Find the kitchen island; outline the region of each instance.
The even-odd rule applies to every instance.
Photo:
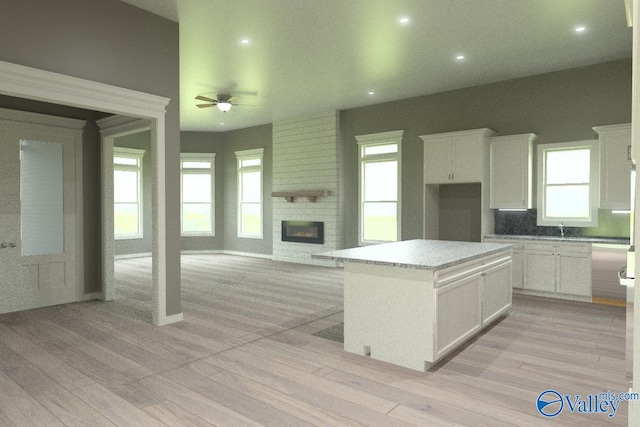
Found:
[[[511,244],[461,242],[426,240],[411,240],[336,251],[313,255],[314,258],[333,260],[344,263],[344,350],[350,352],[360,354],[415,370],[424,371],[508,311],[511,306]]]

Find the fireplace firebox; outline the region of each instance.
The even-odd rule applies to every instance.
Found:
[[[282,221],[282,241],[317,244],[324,244],[324,222],[298,221]]]

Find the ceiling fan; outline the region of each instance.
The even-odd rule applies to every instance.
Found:
[[[197,104],[196,106],[200,108],[207,108],[217,106],[220,111],[225,112],[230,111],[232,107],[237,104],[230,103],[232,96],[228,94],[218,94],[216,99],[211,98],[200,95],[195,97],[195,99],[206,102],[205,104]]]

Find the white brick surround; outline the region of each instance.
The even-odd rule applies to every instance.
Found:
[[[340,169],[341,149],[339,127],[339,114],[336,110],[292,119],[273,122],[273,191],[330,190],[330,195],[317,198],[316,202],[311,202],[304,197],[297,197],[294,202],[288,202],[282,197],[273,198],[273,259],[299,263],[334,266],[334,261],[314,260],[310,254],[342,248],[341,208],[340,203]],[[306,221],[324,221],[324,245],[289,242],[281,242],[281,224],[283,220]]]

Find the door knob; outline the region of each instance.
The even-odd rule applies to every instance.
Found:
[[[15,248],[17,246],[15,242],[10,242],[9,245],[11,248]]]
[[[0,248],[6,248],[9,246],[5,243],[4,242],[0,243]]]

